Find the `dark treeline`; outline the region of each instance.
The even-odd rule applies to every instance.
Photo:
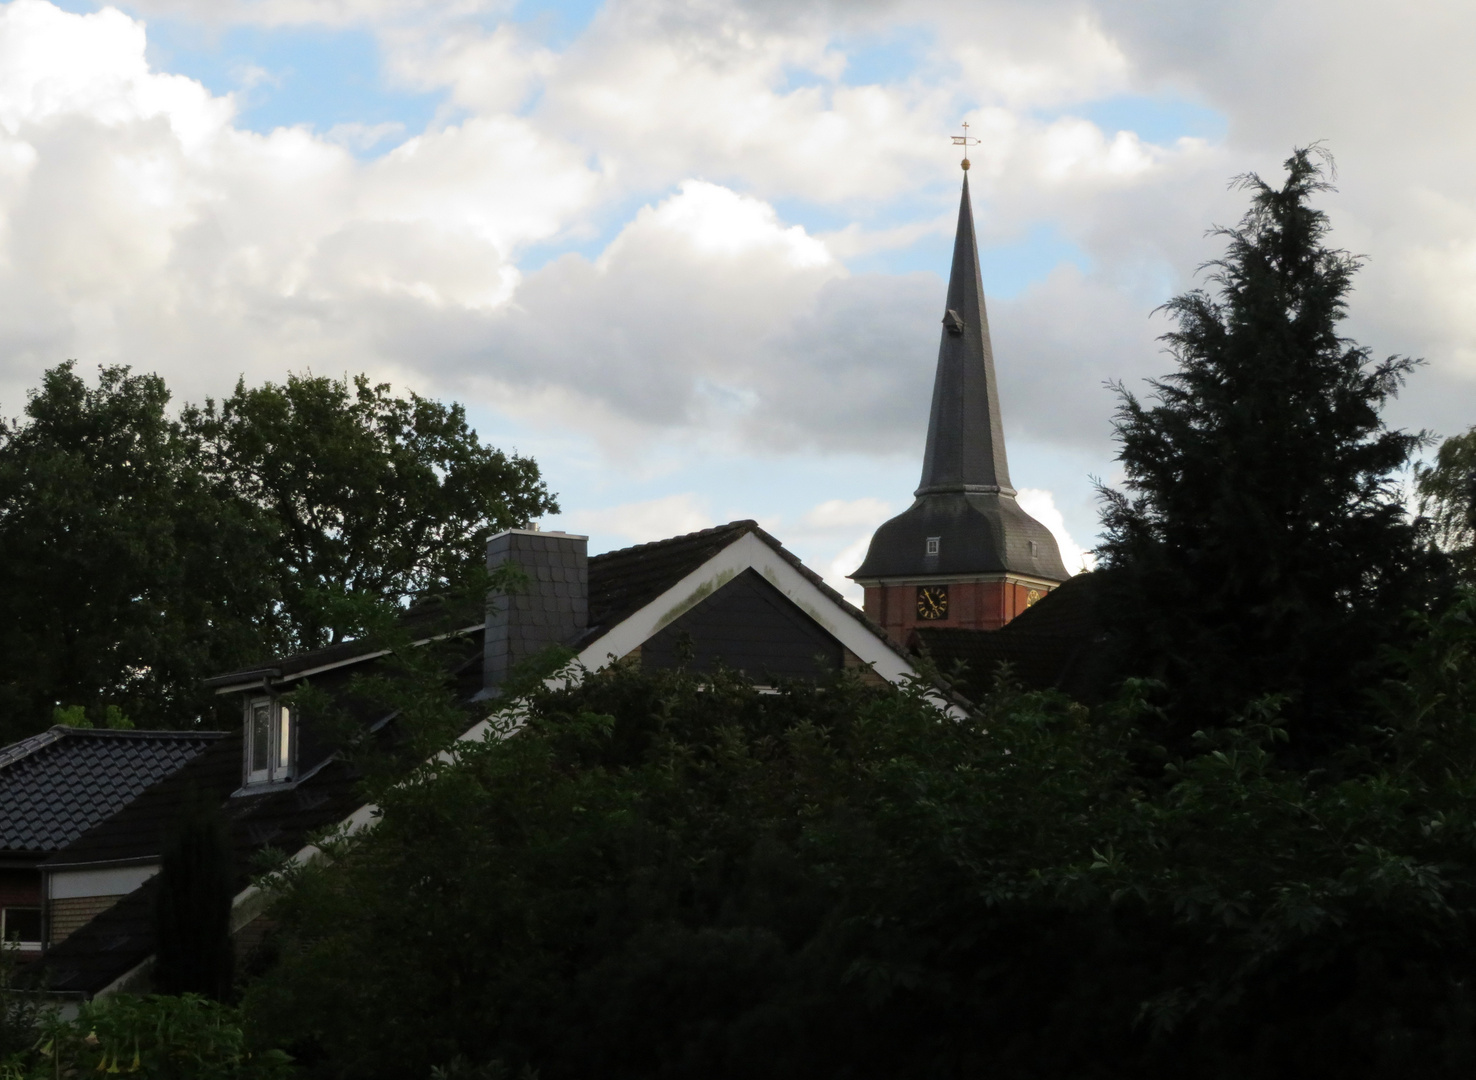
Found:
[[[110,367],[90,386],[69,363],[50,370],[25,404],[25,417],[0,426],[0,740],[6,742],[46,727],[58,708],[97,724],[123,715],[142,727],[185,727],[212,706],[199,680],[267,657],[327,644],[355,631],[347,596],[372,596],[394,603],[454,584],[483,561],[486,537],[555,509],[533,461],[482,445],[460,406],[392,394],[387,386],[310,376],[236,389],[226,400],[173,410],[162,378]]]

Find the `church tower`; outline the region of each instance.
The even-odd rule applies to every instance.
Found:
[[[862,566],[850,576],[865,588],[865,612],[902,645],[917,626],[996,630],[1068,577],[1053,534],[1019,507],[1009,477],[994,364],[981,279],[968,182],[965,173],[921,478],[912,507],[877,528]]]

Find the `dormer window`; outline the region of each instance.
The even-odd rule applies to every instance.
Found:
[[[246,711],[245,779],[248,785],[275,783],[291,780],[294,776],[296,729],[292,707],[273,698],[259,698],[248,701]]]
[[[940,542],[941,537],[928,537],[926,540],[925,552],[927,556],[936,556],[939,554]]]

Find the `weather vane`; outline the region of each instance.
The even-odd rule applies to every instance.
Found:
[[[972,145],[979,145],[981,140],[969,136],[968,131],[969,125],[966,120],[962,125],[964,134],[951,136],[953,145],[963,146],[965,148],[961,168],[966,171],[970,168],[970,162],[968,156],[968,147]]]

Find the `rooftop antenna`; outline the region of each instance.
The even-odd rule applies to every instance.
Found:
[[[967,147],[980,144],[981,140],[968,134],[969,124],[965,120],[962,125],[964,134],[951,136],[953,145],[964,146],[964,156],[960,167],[966,172],[970,167]]]

